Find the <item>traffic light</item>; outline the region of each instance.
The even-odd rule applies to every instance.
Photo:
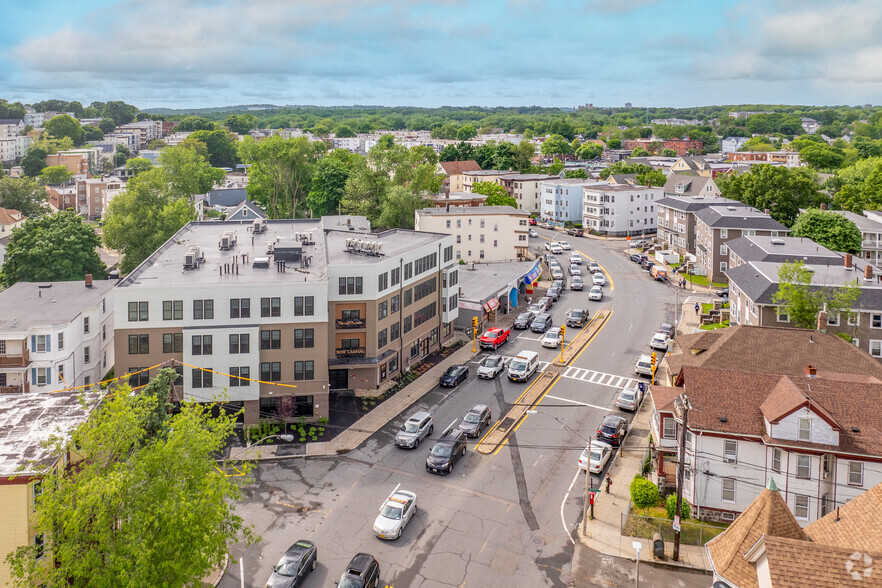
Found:
[[[563,340],[565,336],[565,333],[566,329],[565,325],[561,325],[560,329],[561,339]]]
[[[654,368],[657,362],[657,354],[656,352],[652,352],[651,357],[651,366]]]
[[[472,319],[472,324],[473,328],[477,329],[478,325],[478,317],[476,316],[475,315]]]

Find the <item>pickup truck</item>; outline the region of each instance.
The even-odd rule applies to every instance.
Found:
[[[568,235],[580,237],[583,236],[583,230],[580,228],[570,228],[566,230],[566,234]]]
[[[479,340],[480,347],[486,349],[496,349],[507,341],[510,333],[510,329],[496,328],[491,328],[482,335]]]

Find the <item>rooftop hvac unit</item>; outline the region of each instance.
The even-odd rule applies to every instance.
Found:
[[[785,243],[783,240],[779,239],[772,239],[771,242],[771,244],[776,245],[785,245]]]
[[[200,260],[198,251],[192,249],[186,253],[184,257],[184,261],[183,265],[184,269],[194,269],[198,268]]]
[[[236,242],[236,238],[234,234],[230,232],[222,233],[219,245],[220,250],[228,250],[234,247]]]
[[[309,243],[313,243],[313,233],[311,230],[308,234],[308,241]]]
[[[345,245],[346,249],[352,249],[355,239],[353,238],[347,238],[345,241]]]
[[[299,242],[301,239],[301,233],[297,232],[295,232],[294,235],[294,240]]]
[[[258,269],[269,269],[269,257],[255,257],[253,263],[253,268]]]
[[[257,219],[253,222],[253,226],[252,230],[254,234],[261,234],[265,232],[267,228],[267,224],[265,219],[259,218],[261,219]]]
[[[381,242],[378,243],[378,248],[377,250],[378,254],[382,255],[382,253],[383,243]]]

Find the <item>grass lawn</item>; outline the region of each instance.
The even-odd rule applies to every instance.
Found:
[[[728,320],[721,323],[714,323],[700,326],[700,329],[705,330],[712,330],[729,327],[730,324]]]
[[[665,541],[673,541],[674,536],[672,521],[668,520],[665,508],[661,507],[648,508],[649,519],[643,518],[643,513],[638,510],[632,510],[625,525],[624,535],[651,539],[655,533],[660,533]],[[702,545],[723,532],[729,525],[718,523],[700,523],[691,519],[681,522],[681,543],[689,545]]]
[[[724,288],[728,286],[728,284],[722,283],[711,283],[706,276],[700,276],[692,274],[687,274],[687,280],[697,285],[706,286],[711,286],[715,288]]]
[[[712,303],[703,303],[702,302],[701,309],[702,314],[708,314],[714,308],[714,304]]]

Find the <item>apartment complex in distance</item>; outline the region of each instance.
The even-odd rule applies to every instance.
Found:
[[[454,236],[403,230],[371,233],[335,216],[321,219],[277,220],[234,223],[194,222],[185,226],[119,284],[115,291],[116,329],[116,374],[134,373],[129,382],[134,386],[145,384],[153,372],[139,370],[167,362],[182,374],[177,387],[183,400],[208,401],[219,399],[245,409],[245,423],[254,423],[263,415],[319,417],[328,415],[328,389],[374,389],[434,351],[452,335],[453,322],[458,314],[458,267],[453,256]]]

